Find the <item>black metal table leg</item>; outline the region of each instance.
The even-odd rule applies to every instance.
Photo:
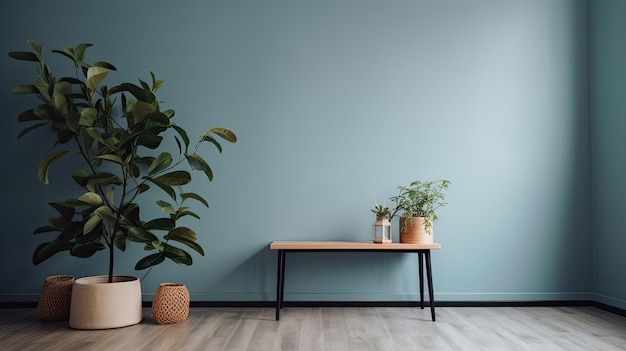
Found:
[[[287,251],[281,250],[282,259],[281,276],[281,280],[280,285],[281,283],[280,294],[280,309],[282,309],[284,304],[284,288],[286,265],[286,255]]]
[[[423,252],[418,252],[418,256],[419,278],[420,298],[420,308],[424,310],[424,289],[423,268],[423,264],[424,256]]]
[[[283,298],[284,282],[285,257],[283,250],[278,250],[277,274],[277,278],[276,301],[276,320],[280,320],[280,310],[282,307]]]
[[[427,275],[429,294],[430,303],[431,311],[432,321],[436,321],[435,314],[435,309],[434,292],[433,288],[432,271],[431,265],[430,250],[426,250],[425,252],[426,258],[426,263]]]

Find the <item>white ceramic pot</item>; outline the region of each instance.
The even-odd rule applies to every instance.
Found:
[[[104,329],[124,327],[139,323],[142,319],[142,305],[141,284],[136,276],[113,276],[113,283],[108,283],[108,276],[96,276],[81,278],[74,281],[70,308],[69,327],[76,329]]]

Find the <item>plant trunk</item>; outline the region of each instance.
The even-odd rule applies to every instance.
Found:
[[[113,283],[113,277],[114,257],[114,246],[112,243],[109,247],[109,262],[108,279],[108,283]]]

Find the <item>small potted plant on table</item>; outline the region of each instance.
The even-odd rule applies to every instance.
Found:
[[[376,216],[376,220],[372,227],[372,241],[375,243],[382,243],[384,244],[393,242],[392,233],[392,229],[390,221],[396,213],[397,209],[391,210],[388,206],[384,205],[378,204],[374,197],[375,207],[371,210]]]
[[[422,181],[416,180],[408,186],[398,186],[399,194],[391,198],[397,205],[397,210],[403,210],[402,216],[399,221],[400,235],[400,242],[405,243],[428,244],[433,242],[433,223],[439,219],[435,211],[446,204],[444,191],[449,187],[450,180]]]

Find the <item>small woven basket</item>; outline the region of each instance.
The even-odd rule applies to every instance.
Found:
[[[54,321],[69,320],[71,297],[71,292],[74,280],[74,276],[68,275],[54,275],[45,278],[44,283],[37,307],[37,318],[41,320]]]
[[[170,324],[179,323],[183,321],[187,318],[189,313],[190,299],[189,293],[185,285],[180,283],[161,283],[158,288],[152,303],[152,310],[153,318],[156,324]]]

